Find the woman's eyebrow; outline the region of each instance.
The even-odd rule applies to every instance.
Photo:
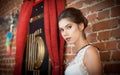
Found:
[[[65,27],[69,26],[71,24],[66,24]]]

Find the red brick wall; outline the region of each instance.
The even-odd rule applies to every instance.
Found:
[[[22,2],[24,0],[0,0],[0,16],[5,17],[8,15],[10,15],[8,14],[12,12],[15,13],[17,9],[18,10],[19,10]]]
[[[13,75],[14,67],[15,63],[15,59],[16,45],[15,47],[16,43],[15,45],[16,41],[15,43],[16,33],[16,28],[13,29],[13,37],[11,41],[11,46],[12,52],[11,56],[8,56],[6,49],[5,42],[6,42],[6,38],[7,34],[9,31],[8,27],[10,27],[9,23],[8,25],[4,25],[0,26],[0,75]],[[0,17],[8,18],[10,15],[10,13],[16,14],[17,12],[20,8],[20,6],[22,2],[22,0],[0,0]]]
[[[82,9],[81,10],[88,20],[89,22],[88,28],[86,29],[87,39],[100,49],[100,53],[101,59],[103,63],[104,70],[104,74],[108,74],[107,75],[111,74],[115,75],[116,74],[120,74],[120,0],[66,0],[66,8],[70,7],[74,7],[80,9]],[[74,55],[74,53],[68,53],[68,51],[67,50],[65,56],[70,60]]]
[[[13,29],[14,33],[13,34],[13,39],[11,41],[11,46],[12,52],[11,56],[8,56],[6,49],[5,43],[6,41],[6,35],[8,31],[9,30],[0,30],[0,35],[3,35],[1,36],[0,37],[0,75],[13,75],[14,68],[15,62],[15,57],[14,59],[15,55],[15,49],[16,51],[15,44],[15,36],[16,32],[15,34],[16,30],[14,27],[14,31]]]

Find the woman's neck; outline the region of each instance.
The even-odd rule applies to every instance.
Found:
[[[81,49],[83,47],[88,44],[88,41],[86,39],[82,39],[78,41],[75,43],[75,50],[77,51]]]

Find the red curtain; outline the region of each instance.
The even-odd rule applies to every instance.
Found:
[[[63,58],[64,54],[63,56],[64,52],[64,45],[65,41],[64,40],[60,34],[60,31],[59,34],[59,51],[60,65],[60,75],[63,75],[63,65],[64,67],[63,62]],[[65,5],[64,1],[65,2],[66,1],[62,0],[57,0],[57,14],[59,15],[60,14],[63,9],[64,11]]]
[[[62,35],[58,34],[59,31],[57,23],[57,18],[59,14],[64,8],[64,0],[44,0],[44,18],[45,34],[46,42],[50,58],[51,58],[52,66],[52,75],[63,75],[62,72],[62,67],[63,65],[62,66],[63,58],[64,42],[64,41],[61,36]]]
[[[50,58],[51,58],[52,66],[52,75],[64,75],[61,73],[63,73],[62,69],[63,67],[62,62],[63,64],[63,57],[64,45],[64,41],[60,34],[58,34],[59,31],[57,25],[57,18],[59,14],[64,8],[64,0],[44,0],[44,20],[45,30],[46,42]],[[17,32],[16,41],[16,51],[15,60],[16,62],[14,70],[14,75],[22,75],[22,63],[23,57],[26,41],[28,31],[28,27],[31,14],[33,5],[34,5],[34,0],[24,0],[24,3],[23,3],[21,8],[19,17],[18,22]]]
[[[31,0],[32,1],[28,0],[30,1],[24,0],[24,3],[22,4],[19,17],[18,22],[17,32],[16,37],[16,49],[15,62],[16,62],[14,70],[14,75],[22,75],[22,63],[24,52],[26,41],[28,31],[28,27],[31,14],[33,5],[33,2],[35,1]]]

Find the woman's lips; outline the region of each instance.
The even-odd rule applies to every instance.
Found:
[[[69,42],[71,38],[72,37],[69,37],[65,39],[68,43]]]

